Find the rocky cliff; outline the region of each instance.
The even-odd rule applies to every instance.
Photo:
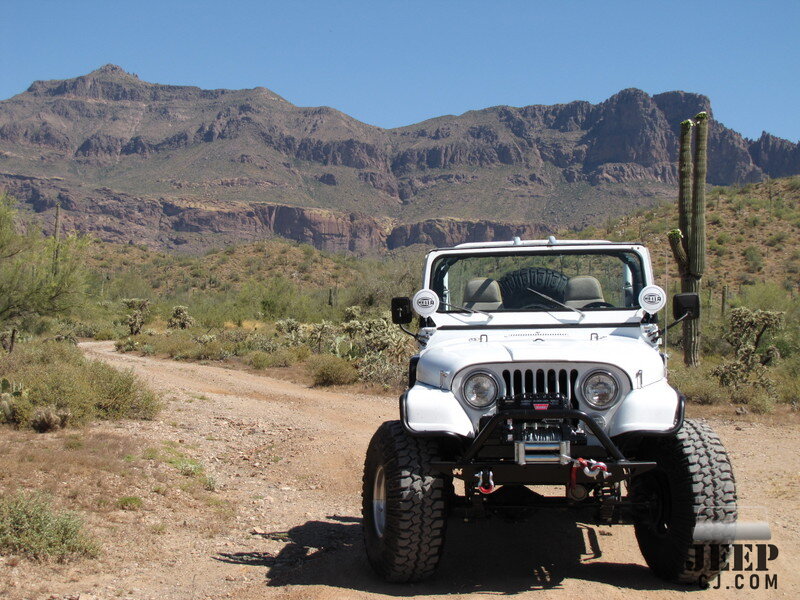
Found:
[[[711,106],[707,97],[682,91],[651,96],[637,89],[625,89],[602,103],[575,102],[555,106],[494,107],[389,130],[367,125],[331,108],[298,108],[264,87],[247,90],[213,90],[147,83],[111,64],[71,80],[34,82],[27,91],[0,103],[0,170],[4,187],[46,221],[59,201],[70,227],[107,239],[194,250],[224,242],[275,234],[314,244],[319,248],[357,252],[416,243],[445,244],[514,234],[535,235],[561,227],[579,227],[674,196],[678,123]],[[799,145],[765,134],[754,142],[711,120],[709,180],[712,184],[742,183],[800,172]]]
[[[258,240],[278,236],[309,244],[326,251],[362,254],[381,249],[392,249],[418,244],[449,246],[463,242],[493,239],[510,239],[514,236],[539,237],[552,233],[547,226],[444,218],[426,220],[410,224],[396,224],[393,219],[379,218],[361,213],[344,213],[323,209],[264,203],[196,202],[191,199],[154,199],[117,193],[107,188],[87,190],[71,188],[63,179],[45,179],[0,173],[0,185],[32,212],[46,231],[52,230],[55,205],[62,206],[62,224],[65,232],[90,235],[108,241],[123,243],[133,242],[155,248],[168,248],[193,253],[228,243]]]

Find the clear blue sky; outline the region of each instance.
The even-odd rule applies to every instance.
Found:
[[[679,89],[710,95],[717,119],[751,138],[765,131],[796,141],[800,138],[800,4],[799,0],[692,2],[677,1],[552,0],[504,1],[311,1],[257,2],[163,1],[0,0],[0,100],[21,92],[34,80],[75,77],[112,62],[148,81],[216,88],[267,87],[299,106],[330,105],[368,123],[391,128],[431,117],[495,105],[547,104],[581,99],[597,102],[626,87],[638,87],[650,93]]]

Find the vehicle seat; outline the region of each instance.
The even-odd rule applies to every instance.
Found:
[[[565,304],[570,307],[579,309],[593,302],[604,302],[602,288],[599,282],[595,277],[589,276],[573,276],[568,281],[565,290]]]
[[[502,298],[499,284],[494,279],[488,278],[473,278],[466,284],[463,297],[464,307],[469,309],[476,310],[492,311],[500,309],[502,305]]]

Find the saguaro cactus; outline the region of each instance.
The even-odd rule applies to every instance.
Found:
[[[695,116],[694,129],[694,153],[692,161],[691,134],[693,123],[690,119],[681,123],[679,166],[679,228],[669,232],[668,236],[671,248],[680,272],[682,284],[682,292],[694,292],[699,293],[701,280],[705,269],[706,242],[705,223],[705,190],[707,169],[708,115],[704,111]],[[688,320],[683,323],[683,337],[684,361],[687,366],[696,366],[699,362],[699,349],[700,327],[699,320]]]
[[[61,218],[61,207],[60,202],[56,202],[53,237],[54,242],[53,259],[53,272],[56,276],[58,274],[60,254],[60,240]]]

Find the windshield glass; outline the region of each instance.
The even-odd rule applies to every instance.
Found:
[[[636,252],[619,250],[597,251],[569,251],[483,254],[477,255],[445,255],[438,258],[433,265],[430,287],[439,295],[441,303],[440,312],[458,312],[463,308],[482,312],[567,310],[564,306],[583,311],[639,308],[638,295],[644,284],[644,272],[640,256]]]

